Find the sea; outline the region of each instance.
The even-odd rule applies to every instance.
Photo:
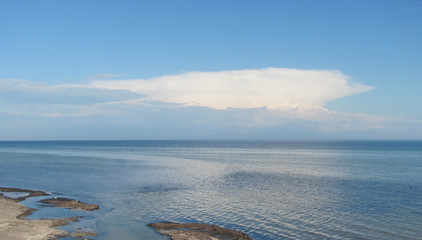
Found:
[[[0,186],[31,189],[46,191],[53,196],[61,196],[99,205],[101,210],[90,212],[46,207],[37,202],[41,197],[30,198],[22,203],[39,210],[27,218],[34,219],[84,215],[79,222],[62,227],[66,230],[80,229],[99,232],[93,239],[109,240],[168,239],[149,227],[148,223],[169,221],[212,224],[244,232],[254,239],[422,239],[422,141],[315,140],[273,141],[197,140],[191,141],[30,141],[0,142]]]

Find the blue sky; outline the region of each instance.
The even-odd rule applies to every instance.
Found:
[[[54,1],[23,1],[3,0],[0,4],[0,140],[97,139],[256,139],[328,138],[347,139],[422,139],[422,58],[422,1],[410,0],[375,0],[315,1],[311,0],[271,1]]]

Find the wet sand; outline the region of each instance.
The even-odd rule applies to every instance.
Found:
[[[55,239],[59,237],[73,236],[76,237],[95,236],[97,233],[89,232],[76,231],[72,233],[55,228],[57,227],[66,225],[72,222],[80,221],[78,220],[82,217],[72,217],[56,219],[51,219],[29,220],[24,218],[36,210],[18,203],[30,197],[39,196],[48,196],[48,194],[44,192],[25,189],[11,188],[4,188],[0,187],[0,191],[4,193],[8,192],[19,193],[27,193],[27,195],[15,198],[6,197],[0,192],[0,239],[5,240],[44,240]],[[65,207],[73,209],[82,209],[88,205],[91,208],[99,209],[97,205],[82,203],[75,200],[71,206],[67,205]],[[67,200],[63,202],[69,202]]]

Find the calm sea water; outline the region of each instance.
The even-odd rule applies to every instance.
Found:
[[[71,141],[67,142],[0,142],[0,186],[45,190],[54,195],[61,195],[100,205],[100,211],[85,214],[77,211],[42,208],[32,199],[24,203],[40,209],[31,218],[86,214],[82,221],[65,227],[71,229],[78,227],[99,232],[97,239],[166,239],[145,225],[159,221],[198,222],[214,224],[245,232],[255,239],[422,239],[422,141]]]

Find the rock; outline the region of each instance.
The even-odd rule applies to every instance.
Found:
[[[90,204],[81,202],[77,200],[65,198],[50,198],[52,199],[47,199],[39,201],[40,202],[46,204],[52,204],[53,207],[59,207],[73,209],[77,209],[91,211],[98,210],[99,208],[99,206],[95,204]]]
[[[211,225],[199,223],[181,223],[165,222],[160,223],[154,223],[147,225],[152,227],[164,235],[171,237],[172,240],[216,240],[220,239],[229,240],[253,240],[249,236],[244,233],[237,231],[220,227],[215,225]]]

